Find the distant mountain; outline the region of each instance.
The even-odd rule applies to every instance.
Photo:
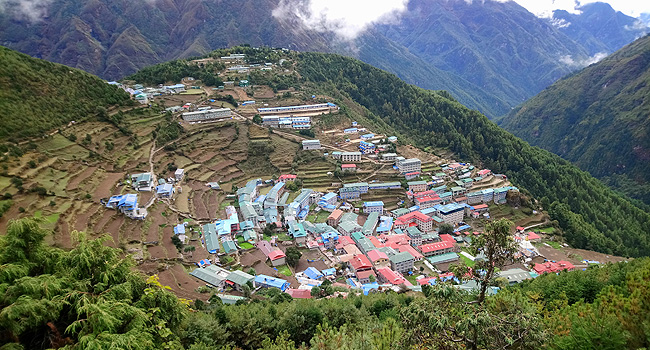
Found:
[[[0,46],[0,124],[0,140],[10,139],[16,141],[25,137],[38,136],[73,120],[78,121],[97,114],[101,107],[108,108],[114,105],[131,103],[128,93],[97,78],[88,73],[76,69],[34,58]]]
[[[645,36],[598,63],[588,67],[576,74],[559,81],[513,111],[501,120],[501,126],[532,144],[549,150],[561,156],[634,197],[650,204],[650,36]]]
[[[587,49],[590,55],[594,55],[600,53],[611,53],[618,50],[628,44],[649,32],[648,24],[639,19],[628,16],[620,12],[615,11],[608,3],[592,3],[584,5],[579,8],[581,14],[572,14],[562,10],[554,11],[553,17],[551,21],[560,31]]]
[[[211,0],[162,0],[148,1],[53,0],[44,2],[46,9],[30,17],[20,16],[6,9],[0,15],[0,44],[37,57],[82,69],[107,79],[122,78],[145,66],[169,60],[205,54],[214,49],[241,44],[256,46],[284,47],[301,51],[334,52],[354,57],[394,73],[408,82],[428,89],[448,90],[462,103],[491,117],[499,117],[591,58],[593,49],[604,50],[614,44],[600,42],[599,34],[579,35],[574,39],[548,21],[535,16],[514,2],[449,0],[410,0],[408,11],[389,25],[376,25],[351,43],[342,43],[331,34],[306,29],[298,18],[277,19],[271,15],[280,0],[215,1]],[[624,40],[619,27],[629,25],[628,19],[615,22],[608,29]]]

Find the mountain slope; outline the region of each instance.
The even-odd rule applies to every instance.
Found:
[[[635,256],[650,254],[650,243],[646,234],[650,231],[650,215],[570,163],[546,151],[531,146],[502,129],[482,115],[447,98],[445,93],[427,91],[405,83],[388,73],[354,60],[340,56],[311,53],[300,54],[301,60],[299,68],[301,75],[321,86],[335,86],[342,98],[350,98],[370,111],[369,119],[389,124],[416,144],[423,147],[430,146],[449,149],[464,159],[480,163],[496,172],[505,174],[516,184],[542,200],[544,206],[565,231],[567,241],[574,246],[611,253]]]
[[[129,95],[124,91],[108,84],[98,78],[79,70],[33,58],[0,46],[0,111],[0,124],[0,139],[19,139],[24,137],[39,136],[45,132],[74,120],[80,120],[97,113],[97,108],[118,104],[130,103]]]
[[[606,59],[554,84],[532,99],[519,107],[501,120],[501,126],[535,145],[549,150],[569,160],[598,177],[612,180],[620,186],[626,186],[629,195],[650,203],[650,191],[647,186],[650,177],[650,36],[646,36],[621,50]]]
[[[544,19],[536,17],[514,2],[447,0],[410,0],[409,11],[392,24],[374,26],[351,43],[342,43],[331,33],[324,33],[306,28],[298,17],[288,15],[280,19],[271,16],[280,0],[243,0],[238,2],[198,0],[111,1],[52,0],[45,2],[47,16],[38,21],[29,21],[8,11],[0,11],[0,44],[37,57],[79,68],[108,79],[120,79],[148,65],[169,60],[205,54],[215,49],[240,44],[259,46],[284,47],[301,51],[334,52],[361,59],[368,63],[388,70],[409,82],[428,89],[442,89],[450,91],[459,101],[492,117],[501,116],[589,59],[595,46],[600,53],[610,46],[601,42],[596,32],[571,38]],[[625,19],[605,27],[619,34],[628,23]],[[588,20],[600,24],[595,15]]]

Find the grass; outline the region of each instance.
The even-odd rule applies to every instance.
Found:
[[[179,94],[182,95],[199,95],[204,93],[205,91],[202,89],[190,89],[183,92]]]
[[[292,238],[286,233],[282,233],[278,234],[278,241],[290,241]]]
[[[251,243],[247,242],[241,242],[243,243],[239,243],[239,245],[241,248],[246,250],[254,248],[254,247]]]
[[[561,249],[562,247],[560,243],[553,241],[546,241],[545,243],[556,249]]]
[[[538,231],[547,234],[551,234],[555,232],[555,228],[553,227],[549,227],[545,228],[536,230]]]
[[[467,257],[462,254],[458,254],[458,255],[463,262],[464,262],[466,266],[471,267],[473,267],[476,263]]]
[[[282,274],[286,276],[292,276],[292,274],[290,270],[287,265],[283,265],[278,267],[277,268],[279,273]]]
[[[418,285],[416,277],[418,277],[414,274],[412,275],[405,275],[405,277],[412,285],[416,286]]]

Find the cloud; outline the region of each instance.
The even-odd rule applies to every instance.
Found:
[[[53,0],[0,0],[0,12],[9,14],[14,16],[15,18],[32,22],[37,22],[43,19],[47,14],[48,7]]]
[[[574,59],[569,55],[561,56],[559,59],[560,62],[572,68],[582,68],[598,62],[609,55],[605,52],[600,52],[590,57],[579,59]]]
[[[332,32],[342,39],[350,41],[356,38],[373,24],[384,23],[392,23],[398,20],[401,14],[407,7],[408,0],[281,0],[279,4],[273,11],[273,17],[280,19],[297,19],[308,29],[323,32]]]
[[[564,19],[554,18],[550,18],[549,20],[551,25],[552,25],[557,28],[561,29],[562,28],[566,28],[570,26],[571,24],[571,22],[569,22]]]
[[[637,19],[634,23],[633,25],[628,25],[624,26],[624,29],[628,31],[644,31],[644,32],[648,31],[648,24],[647,24],[643,21],[641,19]]]

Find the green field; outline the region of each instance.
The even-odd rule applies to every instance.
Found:
[[[290,270],[287,265],[283,265],[278,267],[277,268],[279,273],[284,275],[287,276],[292,276],[292,274]]]
[[[182,95],[199,95],[204,93],[205,91],[202,89],[190,89],[183,92],[179,94]]]
[[[461,254],[458,254],[458,255],[463,262],[464,262],[466,266],[471,267],[473,267],[476,263],[467,257]]]
[[[254,247],[251,243],[247,242],[242,242],[238,244],[241,248],[246,250],[254,248]]]

